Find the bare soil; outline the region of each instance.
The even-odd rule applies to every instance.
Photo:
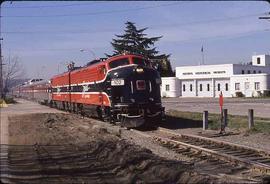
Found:
[[[32,114],[9,116],[9,145],[1,145],[1,182],[6,183],[12,182],[29,183],[213,183],[222,182],[213,176],[205,175],[196,172],[191,165],[181,161],[165,159],[154,154],[149,150],[129,143],[117,134],[111,134],[107,129],[97,125],[95,120],[83,119],[78,115],[55,113],[57,114],[45,113]]]

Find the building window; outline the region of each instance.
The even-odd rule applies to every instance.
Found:
[[[245,74],[245,72],[246,71],[242,70],[242,74]]]
[[[261,73],[261,71],[260,71],[257,73]]]
[[[217,74],[227,73],[225,72],[227,71],[215,71],[212,73]]]
[[[258,64],[262,63],[260,61],[260,57],[258,57],[257,60],[257,64]]]
[[[185,83],[183,86],[183,91],[185,91]]]
[[[253,73],[256,74],[256,70],[254,70]]]
[[[220,91],[220,84],[218,84],[218,91]]]
[[[252,73],[250,71],[250,70],[248,70],[248,74]]]
[[[228,91],[228,83],[226,83],[225,86],[225,90]]]
[[[193,73],[191,72],[185,72],[187,73],[183,73],[183,75],[193,75]]]
[[[190,84],[190,91],[192,91],[192,84]]]
[[[116,60],[110,62],[109,64],[110,68],[115,68],[121,66],[128,65],[129,64],[129,60],[126,58],[122,59]]]
[[[210,84],[207,84],[207,91],[210,91]]]
[[[196,75],[199,75],[204,74],[202,75],[207,74],[212,74],[209,72],[195,72]]]
[[[168,91],[170,90],[170,86],[168,85],[165,86],[167,92]]]
[[[240,83],[235,83],[235,90],[240,90]]]
[[[260,82],[255,82],[255,90],[260,90]]]
[[[250,83],[249,82],[245,82],[245,90],[248,90],[249,88]]]
[[[200,84],[200,91],[204,90],[202,88],[202,84]]]

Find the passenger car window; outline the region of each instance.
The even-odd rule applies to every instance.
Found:
[[[137,57],[133,58],[133,63],[138,65],[145,66],[149,66],[149,61],[141,58],[135,58]]]
[[[109,65],[110,68],[115,68],[119,66],[122,66],[130,64],[129,63],[129,62],[128,58],[124,58],[124,59],[115,60],[110,62]]]

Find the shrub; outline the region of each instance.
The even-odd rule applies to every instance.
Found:
[[[11,97],[5,97],[4,100],[7,104],[11,104],[18,103]]]
[[[263,95],[261,91],[257,91],[257,95],[258,97],[262,97]]]
[[[244,94],[241,92],[237,92],[235,93],[236,97],[244,97]]]
[[[270,97],[270,90],[264,90],[262,96],[265,97]]]

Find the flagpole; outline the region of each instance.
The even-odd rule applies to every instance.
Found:
[[[203,44],[201,50],[202,60],[201,64],[204,65],[204,53]]]

